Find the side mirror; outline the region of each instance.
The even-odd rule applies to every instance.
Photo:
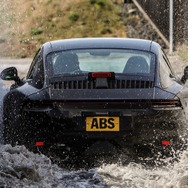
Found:
[[[181,82],[183,83],[187,82],[185,81],[188,80],[188,67],[187,65],[184,69],[184,73],[181,79]]]
[[[15,82],[19,82],[19,80],[20,80],[18,76],[18,72],[16,68],[14,67],[10,67],[5,69],[1,72],[0,77],[2,80],[14,80]]]
[[[188,78],[188,67],[187,65],[184,69],[184,75],[187,75]]]

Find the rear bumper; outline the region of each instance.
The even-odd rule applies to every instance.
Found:
[[[84,146],[88,146],[97,141],[109,141],[119,146],[123,146],[137,144],[150,144],[155,143],[160,145],[163,140],[173,140],[177,139],[178,133],[178,129],[181,128],[181,124],[179,121],[184,114],[183,109],[179,108],[173,110],[140,109],[124,110],[112,109],[96,110],[76,109],[70,110],[68,116],[61,111],[55,109],[49,112],[37,112],[30,111],[28,115],[30,117],[36,114],[39,118],[36,119],[43,119],[42,123],[38,122],[39,127],[34,127],[38,130],[35,135],[35,141],[44,141],[48,145],[62,145],[72,145],[80,147]],[[112,131],[110,132],[106,131],[86,132],[86,117],[108,117],[115,116],[120,118],[119,125],[120,127],[119,131]]]

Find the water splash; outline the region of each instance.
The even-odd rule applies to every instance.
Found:
[[[105,183],[100,177],[97,173],[96,169],[84,170],[79,170],[77,171],[60,168],[56,165],[51,163],[51,160],[47,157],[43,155],[39,155],[28,151],[24,146],[20,146],[12,147],[9,145],[0,145],[0,187],[38,187],[42,188],[51,187],[92,187],[93,184],[96,187],[104,187]]]
[[[154,167],[146,168],[146,167],[140,164],[135,163],[131,163],[126,166],[118,166],[117,164],[105,165],[101,166],[97,171],[109,187],[128,187],[141,188],[139,187],[146,188],[184,188],[188,187],[188,151],[184,151],[181,156],[179,161],[172,164],[166,165],[168,166]]]

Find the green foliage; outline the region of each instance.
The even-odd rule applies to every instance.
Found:
[[[39,28],[33,28],[32,30],[31,28],[30,35],[32,36],[39,35],[43,33],[43,30]]]
[[[69,15],[69,20],[73,21],[77,21],[79,19],[79,15],[77,13],[73,12]]]
[[[105,0],[90,0],[91,5],[92,4],[96,4],[102,6],[100,7],[104,7],[107,3],[107,1]]]

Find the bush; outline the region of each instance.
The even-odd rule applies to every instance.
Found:
[[[93,4],[97,4],[101,6],[102,7],[104,7],[106,4],[107,3],[106,0],[90,0],[90,3]]]
[[[33,28],[32,30],[31,28],[30,34],[31,36],[38,35],[43,33],[43,30],[39,28]]]
[[[76,13],[74,12],[69,15],[69,19],[72,21],[77,21],[79,19],[79,15]]]

